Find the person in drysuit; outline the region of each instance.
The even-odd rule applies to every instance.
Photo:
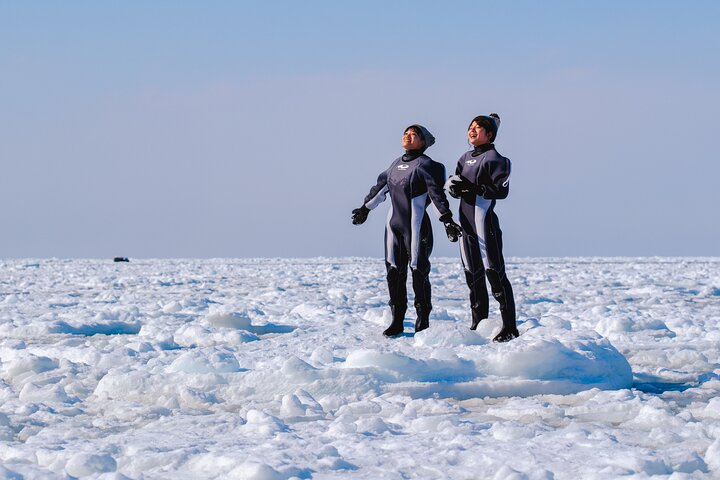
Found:
[[[503,325],[501,330],[492,340],[499,342],[506,342],[518,336],[514,298],[511,285],[507,277],[502,250],[502,234],[494,208],[497,200],[506,198],[509,194],[510,160],[497,152],[493,143],[497,135],[500,119],[497,114],[475,116],[468,128],[468,141],[474,148],[461,156],[458,162],[455,174],[447,181],[446,188],[451,196],[461,199],[459,215],[462,229],[461,256],[469,289],[472,317],[471,329],[475,330],[480,322],[488,317],[489,305],[486,278],[490,284],[493,296],[499,304]]]
[[[393,161],[389,168],[379,175],[376,184],[365,198],[362,206],[352,211],[352,224],[359,225],[364,223],[370,211],[384,201],[389,193],[391,202],[385,229],[385,260],[392,318],[392,324],[382,333],[389,338],[403,333],[403,322],[407,307],[407,268],[409,263],[412,274],[412,284],[415,296],[414,303],[417,315],[414,332],[419,332],[429,327],[429,315],[432,308],[429,275],[431,266],[429,260],[433,245],[432,229],[426,210],[431,201],[441,213],[440,221],[444,224],[449,241],[456,242],[461,234],[460,226],[453,222],[448,201],[443,189],[445,178],[445,169],[442,164],[434,161],[423,152],[436,142],[431,133],[421,125],[412,125],[403,132],[402,143],[405,154]]]

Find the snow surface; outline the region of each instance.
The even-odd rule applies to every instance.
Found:
[[[103,479],[474,478],[507,479],[720,478],[720,258],[603,258],[512,259],[507,268],[515,289],[521,337],[504,345],[490,342],[500,325],[497,306],[491,300],[491,318],[469,331],[470,315],[463,275],[457,259],[434,259],[432,275],[434,306],[429,329],[414,336],[412,308],[406,318],[406,334],[394,340],[380,335],[389,322],[383,264],[374,258],[294,260],[146,260],[120,264],[97,260],[0,260],[0,479],[98,478]]]

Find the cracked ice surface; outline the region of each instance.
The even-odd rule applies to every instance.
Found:
[[[414,336],[412,308],[406,316],[406,334],[390,340],[380,334],[389,322],[383,263],[374,259],[137,260],[124,265],[100,260],[4,260],[0,269],[0,478],[245,478],[496,478],[559,479],[670,476],[681,478],[717,478],[720,471],[720,258],[579,258],[513,259],[507,266],[515,291],[521,337],[504,345],[489,342],[500,326],[497,306],[491,298],[491,316],[474,332],[469,330],[470,313],[461,269],[456,259],[434,259],[431,277],[434,305],[429,329]]]

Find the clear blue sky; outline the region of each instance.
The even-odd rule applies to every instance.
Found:
[[[717,131],[720,106],[720,2],[710,1],[676,2],[404,1],[336,2],[327,1],[65,2],[0,2],[0,199],[3,207],[0,257],[226,257],[382,256],[382,231],[387,205],[381,205],[361,228],[350,225],[349,212],[359,205],[380,172],[401,153],[400,137],[407,124],[423,123],[438,139],[427,153],[453,171],[458,157],[466,150],[466,126],[477,113],[499,112],[503,121],[496,145],[514,163],[510,197],[498,205],[507,256],[627,255],[720,255]],[[436,255],[458,255],[435,221]]]

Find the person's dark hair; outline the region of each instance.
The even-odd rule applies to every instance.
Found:
[[[473,122],[476,123],[486,131],[492,134],[490,141],[491,143],[495,140],[499,126],[500,122],[500,116],[496,113],[492,113],[489,115],[480,115],[476,117],[472,120],[468,126],[468,131]]]

